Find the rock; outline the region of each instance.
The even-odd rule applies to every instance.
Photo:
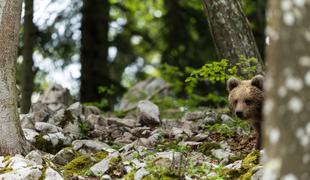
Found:
[[[134,138],[134,137],[133,135],[127,132],[125,132],[122,137],[120,137],[114,140],[115,143],[120,144],[128,144],[132,142]]]
[[[52,113],[53,112],[49,109],[48,105],[40,102],[38,102],[33,104],[32,103],[30,110],[29,115],[33,117],[33,121],[34,123],[37,122],[47,122],[50,117]]]
[[[64,134],[68,135],[73,139],[77,139],[79,138],[81,133],[80,124],[78,120],[76,119],[75,119],[71,122],[70,122],[63,127],[63,130]]]
[[[21,124],[22,128],[34,129],[34,117],[33,119],[32,114],[21,114],[20,117]]]
[[[104,175],[99,179],[102,180],[112,180],[112,178],[108,175]]]
[[[54,147],[56,146],[60,143],[62,143],[64,145],[70,145],[71,143],[71,139],[67,137],[66,138],[62,132],[57,132],[59,133],[51,133],[43,136],[43,139],[47,140],[45,141],[50,141]]]
[[[105,173],[109,168],[110,158],[106,158],[102,160],[101,161],[90,168],[90,170],[93,174],[99,176],[97,175],[101,175]]]
[[[177,144],[181,146],[192,147],[193,148],[198,146],[203,143],[201,142],[187,141],[182,141]]]
[[[172,161],[174,160],[178,160],[177,161],[181,159],[182,154],[179,152],[166,151],[164,152],[160,152],[156,153],[156,157],[159,158],[166,158]]]
[[[115,118],[109,117],[111,118],[105,118],[106,122],[107,120],[108,125],[110,125],[114,124],[119,126],[123,126],[131,128],[135,127],[137,125],[137,121],[134,119],[123,119]]]
[[[0,175],[0,179],[7,180],[5,179],[12,180],[39,180],[40,176],[41,178],[42,173],[40,168],[30,167],[24,167],[26,168],[22,168],[15,170],[13,170],[7,173],[3,174]]]
[[[130,130],[131,134],[137,137],[142,137],[146,138],[150,136],[151,132],[151,128],[149,127],[137,127]]]
[[[74,120],[77,120],[77,117],[73,116],[70,111],[64,109],[60,109],[54,113],[52,117],[47,121],[52,124],[53,124],[62,128],[66,125],[70,123],[74,122]]]
[[[196,111],[198,112],[188,112],[184,115],[183,120],[188,121],[193,121],[201,119],[205,119],[204,118],[206,115],[206,113],[201,111]]]
[[[37,140],[36,139],[35,137],[39,135],[39,133],[32,129],[23,128],[23,130],[25,137],[29,142],[33,143]]]
[[[83,107],[81,103],[79,102],[77,102],[72,104],[66,109],[71,112],[71,114],[77,117],[83,114]]]
[[[21,180],[37,180],[41,177],[42,173],[41,171],[43,168],[42,166],[38,165],[34,162],[27,159],[26,159],[20,155],[15,155],[15,156],[11,158],[4,162],[1,161],[0,166],[1,167],[6,167],[8,170],[8,172],[0,175],[0,179],[4,179]]]
[[[86,119],[89,115],[100,115],[101,112],[100,109],[94,106],[83,106],[83,113]]]
[[[107,126],[107,124],[106,120],[104,120],[100,115],[96,115],[92,114],[88,116],[86,120],[86,121],[92,130],[93,128],[94,130],[95,126],[99,125],[100,126]]]
[[[115,154],[112,154],[102,160],[91,167],[90,170],[94,175],[103,175],[110,167],[110,162],[111,160],[116,158],[120,158],[118,153],[113,153]]]
[[[135,173],[134,180],[140,180],[144,177],[148,175],[149,175],[149,170],[148,172],[145,168],[141,168]]]
[[[50,133],[54,133],[61,132],[62,130],[61,128],[49,123],[43,122],[36,122],[35,125],[35,129],[40,132],[44,134]]]
[[[263,166],[257,166],[259,167],[255,167],[253,170],[253,174],[251,178],[251,180],[261,180],[263,176]]]
[[[221,117],[222,122],[224,123],[228,123],[234,120],[229,116],[226,114],[222,114]]]
[[[138,121],[141,125],[152,126],[158,125],[161,123],[160,118],[159,119],[160,114],[158,106],[153,103],[150,101],[146,100],[142,100],[141,102],[140,100],[137,106],[137,117]]]
[[[55,84],[49,88],[41,94],[38,100],[39,102],[49,104],[63,104],[66,106],[68,106],[73,103],[73,99],[70,94],[69,90],[67,88],[63,88],[61,85]]]
[[[49,167],[48,167],[45,172],[45,176],[44,180],[64,180],[64,179],[58,172],[53,169]]]
[[[211,152],[213,156],[221,161],[221,163],[225,164],[229,161],[229,157],[233,154],[229,151],[231,150],[223,149],[212,149]]]
[[[116,107],[116,110],[121,111],[125,111],[134,107],[135,107],[138,101],[141,100],[145,99],[147,95],[151,95],[159,90],[163,90],[156,95],[161,96],[165,96],[169,94],[169,84],[164,81],[163,79],[157,78],[149,78],[145,80],[138,83],[128,90],[128,91],[122,98],[118,107]],[[136,100],[133,100],[133,96],[134,98]]]
[[[238,160],[234,162],[225,166],[225,168],[232,169],[240,169],[242,164],[242,160]]]
[[[41,153],[39,151],[35,150],[31,151],[31,152],[27,154],[25,158],[36,163],[38,165],[42,165],[43,162]]]
[[[208,137],[208,136],[209,135],[205,134],[199,133],[201,134],[198,134],[192,137],[191,140],[192,141],[196,141],[197,142],[206,140]]]
[[[114,152],[115,150],[113,149],[108,145],[102,142],[97,141],[93,140],[76,140],[72,142],[72,146],[74,150],[79,151],[86,152],[84,153],[93,152],[103,151],[110,152]]]
[[[78,117],[83,122],[85,122],[88,116],[92,114],[97,115],[98,115],[100,114],[100,110],[96,107],[92,106],[83,106],[80,102],[76,102],[76,103],[70,105],[67,109],[67,110],[71,112],[73,116]]]
[[[72,160],[77,156],[77,153],[71,148],[65,148],[61,150],[54,156],[55,157],[51,160],[55,163],[60,165],[64,165],[68,163]]]

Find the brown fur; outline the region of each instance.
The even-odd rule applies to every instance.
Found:
[[[230,78],[227,82],[227,88],[229,92],[228,100],[231,108],[234,113],[240,118],[249,121],[255,130],[257,134],[257,139],[256,148],[259,149],[261,148],[261,135],[262,113],[262,106],[264,98],[263,91],[263,76],[258,75],[250,80],[245,80],[241,81],[235,78]]]

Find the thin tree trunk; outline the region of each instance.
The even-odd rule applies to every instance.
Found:
[[[267,77],[266,88],[267,98],[265,104],[264,112],[266,120],[265,129],[265,142],[267,162],[266,161],[263,179],[293,179],[306,180],[310,179],[310,121],[309,117],[310,107],[310,39],[309,31],[310,23],[310,1],[279,1],[269,0],[269,12],[272,12],[268,18],[270,21],[267,27],[267,35],[271,38],[270,45],[267,50],[267,63],[269,72]]]
[[[82,34],[81,45],[81,80],[80,97],[82,102],[96,102],[100,101],[100,95],[98,92],[98,86],[110,86],[111,84],[109,76],[108,61],[108,46],[109,14],[109,0],[83,0],[82,15],[82,21],[81,30]]]
[[[254,57],[258,59],[257,69],[257,73],[261,73],[263,70],[263,63],[260,55],[252,32],[247,19],[243,11],[239,0],[203,0],[211,33],[214,41],[215,47],[217,51],[218,58],[222,59],[224,58],[230,60],[231,64],[234,65],[238,63],[240,55],[242,55],[248,58]]]
[[[16,154],[18,153],[23,154],[30,150],[30,147],[24,137],[22,131],[17,110],[16,77],[16,61],[17,55],[18,35],[19,29],[20,17],[22,6],[22,1],[18,0],[0,0],[0,69],[0,137],[0,155],[12,154]]]
[[[29,110],[31,105],[31,98],[34,87],[34,82],[35,72],[33,66],[33,61],[32,54],[33,56],[34,38],[34,34],[33,13],[33,0],[25,0],[25,6],[24,27],[24,36],[23,43],[24,41],[23,50],[23,56],[22,73],[22,77],[21,88],[22,92],[21,107],[21,113],[28,113]]]

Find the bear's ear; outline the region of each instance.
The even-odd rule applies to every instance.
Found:
[[[239,85],[240,83],[240,81],[234,77],[232,77],[228,79],[227,84],[227,89],[229,92]]]
[[[257,75],[251,79],[251,85],[252,85],[260,89],[261,90],[263,90],[264,78],[262,75]]]

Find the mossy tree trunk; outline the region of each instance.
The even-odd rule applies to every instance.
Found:
[[[17,108],[17,104],[16,81],[16,65],[17,51],[20,17],[22,6],[22,1],[18,0],[0,0],[0,69],[0,136],[0,155],[15,154],[23,154],[27,153],[30,148],[26,141],[22,132],[21,125],[19,119]]]
[[[310,122],[309,118],[310,106],[310,31],[310,1],[279,1],[269,0],[269,15],[268,19],[267,34],[270,38],[270,46],[267,47],[267,59],[268,73],[266,85],[266,97],[264,111],[266,120],[265,129],[265,142],[267,162],[264,167],[264,179],[294,179],[305,180],[310,179]]]
[[[218,58],[222,59],[226,59],[230,60],[231,64],[234,65],[238,63],[241,55],[245,56],[247,58],[255,57],[258,61],[257,65],[257,73],[262,73],[264,68],[262,59],[257,47],[255,40],[248,21],[243,11],[239,0],[203,0],[211,34],[213,38],[218,57]]]
[[[33,0],[25,0],[25,13],[24,20],[23,49],[23,55],[22,72],[21,91],[22,89],[21,109],[21,113],[28,113],[29,110],[31,105],[31,97],[33,92],[34,86],[35,68],[34,70],[33,64],[34,66],[32,55],[33,55],[34,41],[34,33],[33,12]]]

